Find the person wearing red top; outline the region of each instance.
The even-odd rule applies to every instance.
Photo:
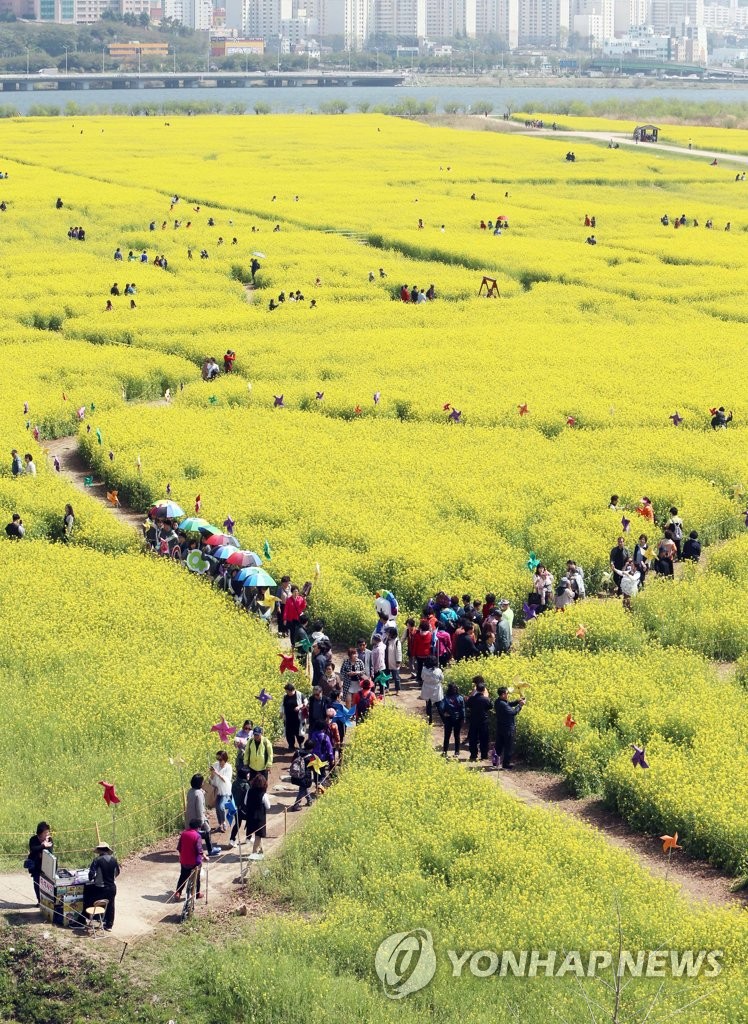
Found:
[[[410,293],[407,285],[403,285],[400,292],[400,296],[402,301],[406,303],[410,301]]]
[[[200,869],[202,862],[202,840],[198,830],[202,825],[201,821],[192,820],[189,825],[180,835],[177,845],[180,862],[180,873],[177,887],[173,897],[175,901],[181,900],[183,889],[193,871],[196,871],[196,898],[201,899],[200,884]]]
[[[283,618],[285,626],[288,626],[292,646],[295,644],[299,626],[299,620],[302,613],[306,610],[307,604],[306,599],[300,595],[298,586],[292,586],[290,595],[285,602]]]
[[[223,358],[224,366],[224,373],[231,373],[233,369],[233,365],[236,358],[236,353],[232,350],[227,350]]]
[[[419,683],[422,681],[421,676],[423,667],[427,658],[431,656],[432,644],[432,631],[427,619],[422,619],[417,630],[413,635],[411,639],[411,651],[416,660],[417,669],[416,674],[416,678]]]
[[[494,608],[496,603],[496,599],[493,593],[486,594],[485,602],[482,609],[482,618],[485,620],[489,614]]]

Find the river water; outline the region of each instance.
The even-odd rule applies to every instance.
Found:
[[[493,103],[495,112],[502,113],[509,105],[513,111],[525,109],[544,110],[549,103],[578,100],[587,103],[604,100],[643,101],[659,98],[699,102],[710,101],[726,107],[748,100],[748,84],[731,86],[719,85],[709,86],[686,82],[638,87],[627,86],[569,85],[476,86],[454,85],[387,87],[294,87],[210,88],[67,91],[0,92],[0,106],[11,106],[22,114],[39,105],[58,107],[62,113],[69,102],[80,108],[117,108],[176,102],[187,104],[208,100],[228,104],[236,102],[244,103],[250,112],[257,101],[266,102],[276,113],[317,111],[322,103],[340,99],[348,103],[350,112],[357,110],[359,104],[366,103],[373,107],[380,104],[395,104],[408,97],[418,101],[433,101],[442,112],[446,103],[456,102],[465,107],[480,100]]]

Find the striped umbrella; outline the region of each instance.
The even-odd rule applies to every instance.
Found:
[[[262,565],[262,560],[255,552],[239,550],[233,550],[226,559],[228,564],[238,566],[243,568],[248,567],[258,567]]]

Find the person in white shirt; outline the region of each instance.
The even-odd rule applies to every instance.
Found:
[[[210,780],[216,792],[216,803],[215,808],[219,832],[227,832],[226,823],[225,805],[231,793],[232,774],[233,770],[227,754],[224,750],[216,753],[217,760],[210,768]]]
[[[574,602],[574,592],[567,577],[562,577],[556,590],[554,601],[554,606],[557,611],[564,611],[566,607]]]
[[[422,671],[422,684],[419,698],[426,702],[426,709],[429,725],[433,723],[433,707],[443,699],[443,672],[435,657],[431,656],[426,659]]]
[[[24,470],[26,474],[36,478],[37,472],[36,467],[31,454],[27,453],[24,457],[25,465]]]
[[[631,609],[631,598],[638,593],[641,575],[631,559],[629,559],[622,570],[613,568],[614,573],[620,577],[620,584],[622,596],[623,607],[630,611]]]
[[[375,680],[378,674],[385,671],[385,663],[386,651],[381,634],[375,634],[372,639],[371,664],[371,677]]]

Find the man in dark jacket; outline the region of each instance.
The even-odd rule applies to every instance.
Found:
[[[109,931],[113,928],[115,916],[116,879],[120,872],[120,867],[109,845],[105,842],[100,842],[95,849],[96,855],[89,868],[89,883],[85,888],[85,904],[90,907],[97,900],[107,899],[108,903],[104,919],[104,930]]]
[[[500,687],[495,705],[496,721],[496,740],[495,747],[497,756],[500,762],[499,767],[509,771],[510,763],[514,745],[516,726],[516,717],[520,712],[525,703],[525,699],[509,702],[507,687]]]
[[[688,538],[685,542],[683,547],[682,556],[682,560],[691,560],[698,562],[701,555],[701,544],[699,540],[697,531],[691,531]]]
[[[313,676],[312,683],[314,687],[322,687],[325,679],[325,672],[329,659],[330,646],[323,641],[318,640],[313,642],[312,651],[312,658]]]
[[[623,537],[619,536],[615,547],[610,551],[610,564],[612,569],[622,571],[629,560],[630,556]],[[617,592],[621,594],[620,574],[615,573]]]
[[[471,762],[477,761],[478,751],[480,747],[481,760],[486,760],[488,756],[489,737],[488,718],[491,708],[491,702],[488,696],[485,682],[482,676],[477,676],[473,678],[474,689],[466,701],[466,706],[469,712],[468,742]]]
[[[40,903],[40,889],[39,882],[42,872],[42,865],[43,853],[45,849],[49,852],[53,853],[53,842],[50,827],[46,822],[40,822],[34,835],[30,837],[29,842],[28,870],[32,878],[37,905]]]
[[[327,722],[327,711],[330,706],[330,702],[323,696],[322,687],[315,685],[311,696],[308,703],[308,714],[309,734],[316,731],[325,729]]]
[[[468,620],[463,620],[462,625],[464,632],[459,632],[455,634],[455,661],[459,661],[465,658],[479,657],[481,652],[476,642],[472,621]]]

